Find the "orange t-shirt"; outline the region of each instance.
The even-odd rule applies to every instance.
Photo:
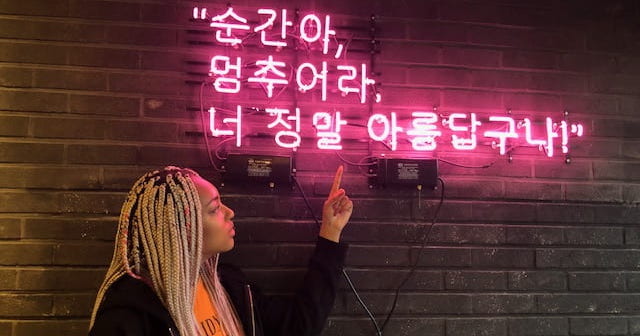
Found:
[[[194,301],[194,314],[198,323],[198,326],[202,334],[206,336],[226,336],[221,324],[221,322],[218,318],[217,311],[214,305],[210,299],[207,291],[202,280],[199,278],[197,283]]]

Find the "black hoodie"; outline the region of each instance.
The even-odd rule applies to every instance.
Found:
[[[288,336],[320,335],[333,304],[337,289],[337,283],[345,260],[347,244],[339,244],[319,237],[302,284],[294,296],[285,297],[263,295],[258,288],[250,286],[245,276],[238,268],[224,264],[218,265],[218,272],[222,285],[226,290],[239,316],[247,336]],[[178,336],[179,332],[169,313],[152,289],[144,283],[125,274],[108,288],[89,336]]]

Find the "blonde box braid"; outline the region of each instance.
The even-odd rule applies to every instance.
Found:
[[[104,280],[98,291],[91,318],[90,327],[94,324],[98,310],[109,287],[125,274],[144,282],[152,288],[172,317],[182,336],[191,336],[200,335],[193,313],[193,298],[198,277],[201,277],[212,301],[215,305],[222,325],[228,336],[245,335],[236,312],[217,275],[218,254],[206,260],[202,261],[202,213],[200,199],[192,178],[201,178],[194,170],[169,166],[160,171],[149,172],[136,181],[130,191],[121,211],[113,256]]]

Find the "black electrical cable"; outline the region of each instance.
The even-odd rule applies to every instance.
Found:
[[[314,214],[313,209],[302,187],[295,176],[291,176],[296,185],[300,191],[304,201],[314,220],[319,229],[321,225],[321,224]]]
[[[337,151],[335,151],[335,153],[340,160],[345,163],[349,165],[357,167],[362,176],[369,177],[374,177],[378,176],[375,174],[371,174],[367,172],[363,172],[362,169],[364,167],[370,167],[377,164],[377,160],[378,158],[374,156],[366,156],[361,159],[360,159],[358,163],[350,161],[345,158]],[[376,160],[367,163],[363,163],[363,162],[369,160]]]
[[[442,178],[438,177],[439,182],[440,181],[442,190],[439,203],[437,207],[432,220],[422,240],[422,244],[420,248],[417,256],[409,272],[398,287],[395,292],[394,300],[391,309],[386,318],[382,326],[381,330],[383,333],[386,327],[396,308],[400,292],[402,288],[406,284],[417,268],[420,258],[425,247],[429,239],[429,236],[432,230],[435,225],[442,205],[444,201],[445,193],[445,184]]]
[[[446,160],[444,159],[438,158],[437,160],[451,165],[463,168],[472,168],[483,169],[488,168],[494,165],[497,161],[494,161],[490,163],[483,165],[475,166],[465,165]]]
[[[347,164],[354,166],[369,167],[376,164],[376,162],[366,163],[361,163],[366,159],[373,158],[377,158],[372,156],[371,157],[367,156],[360,160],[362,162],[358,162],[358,163],[350,161],[345,158],[337,151],[335,151],[335,153],[341,161]]]
[[[361,298],[348,274],[345,269],[342,269],[342,272],[350,288],[356,297],[357,301],[363,308],[374,325],[376,332],[376,336],[382,336],[382,332],[377,323],[373,315],[364,302]],[[296,178],[293,175],[292,178],[300,191],[304,201],[308,208],[318,228],[320,228],[321,224],[317,218],[305,193],[302,187]]]

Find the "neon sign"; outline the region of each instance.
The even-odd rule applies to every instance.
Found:
[[[259,35],[259,44],[267,50],[267,55],[248,61],[241,56],[213,55],[210,59],[211,88],[215,93],[230,94],[240,94],[244,85],[257,85],[264,90],[266,98],[273,98],[277,91],[292,86],[301,93],[320,91],[321,102],[326,102],[330,83],[336,87],[331,89],[340,93],[344,97],[353,94],[358,95],[360,104],[381,102],[382,96],[374,90],[376,82],[371,77],[366,63],[348,64],[340,58],[346,54],[345,46],[338,41],[329,14],[322,17],[315,14],[307,14],[299,20],[285,9],[280,10],[261,8],[256,11],[262,20],[252,28],[249,20],[241,16],[231,6],[219,15],[210,15],[207,8],[194,7],[192,20],[207,23],[213,30],[215,41],[224,46],[239,48],[246,40]],[[420,152],[436,151],[442,144],[450,144],[454,150],[467,151],[475,150],[479,145],[488,143],[502,155],[506,155],[515,144],[537,147],[551,158],[556,153],[556,149],[565,154],[569,153],[569,138],[584,136],[584,127],[579,123],[571,123],[565,119],[556,121],[549,117],[545,118],[542,126],[534,127],[534,122],[529,118],[517,119],[511,116],[497,115],[482,115],[456,112],[445,115],[432,111],[415,110],[406,116],[394,112],[373,113],[367,118],[366,126],[369,139],[383,143],[391,151],[399,150],[398,145],[403,141],[411,144],[411,149]],[[265,127],[274,134],[274,142],[282,148],[293,149],[300,147],[303,141],[301,134],[302,125],[311,125],[315,131],[316,148],[327,150],[343,150],[341,132],[350,124],[339,111],[303,111],[299,108],[267,107],[259,110],[272,119]],[[234,117],[229,117],[216,120],[219,114],[214,106],[209,109],[211,135],[215,137],[235,137],[235,147],[242,147],[243,128],[243,106],[237,105]],[[289,46],[292,38],[303,44],[309,51],[313,45],[318,53],[329,55],[329,59],[292,65],[286,63],[285,58],[276,53]]]
[[[367,87],[376,83],[369,76],[366,63],[356,65],[338,64],[331,73],[336,73],[336,78],[330,78],[328,64],[325,60],[316,64],[307,61],[294,68],[286,63],[281,57],[270,54],[263,59],[251,60],[250,64],[258,68],[255,72],[246,71],[247,64],[241,56],[232,57],[221,55],[213,55],[210,60],[210,74],[213,78],[213,88],[216,93],[236,94],[241,92],[241,82],[256,83],[265,89],[267,98],[272,98],[275,89],[287,87],[291,83],[287,75],[288,69],[294,75],[298,91],[305,93],[319,87],[321,91],[321,100],[326,102],[329,81],[335,81],[339,92],[344,96],[351,94],[357,94],[364,105],[368,98]],[[248,24],[249,20],[237,14],[231,6],[222,14],[210,16],[207,8],[194,7],[193,12],[193,19],[200,21],[209,21],[209,26],[215,30],[214,38],[217,43],[238,48],[251,33],[260,33],[260,44],[265,47],[275,47],[272,51],[277,52],[289,45],[286,37],[292,37],[311,45],[317,43],[321,45],[322,54],[326,56],[335,44],[334,59],[340,59],[346,47],[335,39],[336,31],[331,28],[331,16],[325,15],[323,19],[314,14],[306,14],[295,27],[286,9],[279,11],[266,8],[257,9],[258,16],[266,16],[263,22],[253,28]],[[271,33],[275,25],[278,20],[280,27],[276,33]],[[374,99],[379,102],[382,96],[376,94]]]
[[[492,147],[499,149],[500,155],[505,155],[509,149],[509,142],[518,139],[526,145],[538,147],[550,157],[554,156],[557,138],[563,155],[569,153],[569,138],[584,136],[584,127],[579,123],[569,123],[564,120],[557,122],[549,117],[545,119],[544,136],[534,139],[532,122],[528,117],[521,120],[506,116],[489,116],[489,122],[481,123],[476,113],[453,113],[445,118],[434,112],[415,111],[411,114],[411,122],[405,125],[399,125],[399,117],[395,111],[388,114],[377,113],[370,116],[366,125],[369,139],[387,144],[390,151],[396,151],[402,135],[410,143],[413,150],[423,152],[436,150],[439,143],[449,142],[454,149],[467,151],[476,149],[480,137],[490,140]],[[279,129],[274,138],[276,145],[285,148],[298,148],[301,144],[301,110],[297,107],[294,112],[287,109],[268,108],[264,111],[275,119],[265,127],[269,129]],[[341,117],[341,113],[338,111],[332,114],[325,112],[312,113],[311,124],[316,129],[317,149],[339,150],[343,148],[341,142],[341,130],[349,123]],[[210,131],[213,136],[235,136],[236,146],[241,148],[242,128],[242,107],[238,104],[236,118],[223,118],[222,124],[228,125],[235,124],[234,129],[221,130],[215,125],[216,112],[215,108],[210,108]],[[467,125],[462,125],[461,120],[468,120]],[[448,136],[444,135],[445,130]]]

